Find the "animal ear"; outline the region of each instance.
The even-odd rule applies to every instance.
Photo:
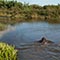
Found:
[[[43,36],[41,40],[46,40],[45,36],[44,38]]]

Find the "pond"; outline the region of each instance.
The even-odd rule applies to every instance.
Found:
[[[43,58],[43,55],[41,55],[41,57],[39,57],[39,50],[41,49],[42,50],[42,53],[41,53],[41,51],[40,52],[41,54],[43,53],[43,54],[45,54],[44,57],[46,54],[45,52],[47,52],[47,57],[48,57],[48,59],[46,58],[46,60],[48,60],[50,58],[50,60],[52,59],[52,60],[55,60],[56,57],[54,57],[55,55],[54,54],[56,54],[56,52],[51,52],[50,50],[52,50],[52,46],[50,46],[51,47],[51,49],[50,48],[46,48],[44,47],[44,51],[43,48],[42,48],[41,47],[39,48],[39,46],[36,46],[34,47],[32,45],[29,45],[29,44],[32,44],[34,41],[37,41],[40,40],[42,37],[46,37],[48,39],[56,43],[59,43],[60,42],[60,24],[50,24],[46,22],[24,22],[19,24],[14,25],[13,28],[14,30],[11,30],[10,31],[5,33],[5,34],[3,34],[3,36],[0,38],[0,41],[6,42],[7,43],[15,45],[16,47],[22,48],[22,47],[29,47],[30,46],[31,48],[30,50],[28,49],[28,50],[20,51],[22,57],[20,57],[21,60],[25,60],[26,59],[26,60],[29,60],[30,59],[31,60],[32,59],[32,60],[36,60],[36,59],[39,60],[40,58],[44,60]],[[30,56],[29,54],[31,53],[32,56],[32,53],[34,53],[35,55],[33,55],[33,57]],[[53,58],[50,58],[49,56],[51,56],[51,55],[48,55],[48,54],[52,54]],[[38,49],[36,53],[36,50],[33,50],[37,48]],[[59,60],[59,58],[57,57],[57,60]],[[58,54],[60,53],[60,50],[59,53],[57,54],[58,57]],[[53,48],[54,49],[56,48],[54,45],[55,48]],[[29,55],[29,58],[27,57]],[[26,53],[28,54],[26,55]],[[35,59],[33,57],[35,57]],[[58,46],[59,49],[60,49]],[[33,49],[33,48],[35,48]],[[33,51],[35,51],[33,52]],[[32,47],[33,47],[33,48]],[[50,49],[50,50],[49,49]],[[58,50],[57,50],[58,51]],[[20,55],[19,55],[20,56]],[[30,57],[31,57],[31,58]],[[53,59],[54,58],[54,59]]]

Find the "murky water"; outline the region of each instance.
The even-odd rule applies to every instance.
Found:
[[[37,43],[38,44],[33,44],[34,41],[38,41],[39,40],[43,37],[45,37],[50,40],[54,42],[56,43],[54,44],[58,43],[56,44],[60,43],[60,24],[50,24],[46,22],[36,22],[32,23],[34,22],[30,23],[27,22],[23,23],[17,24],[12,28],[15,30],[10,30],[10,31],[5,33],[1,38],[0,41],[6,42],[7,43],[12,44],[19,48],[27,48],[29,49],[20,50],[19,55],[20,60],[59,60],[60,59],[59,55],[60,57],[60,46],[56,45],[58,46],[55,45],[52,45],[42,46]]]
[[[38,44],[35,44],[31,46],[30,47],[30,48],[22,50],[19,51],[19,53],[18,60],[59,60],[60,58],[60,46],[54,44],[48,45],[41,45],[37,43]]]

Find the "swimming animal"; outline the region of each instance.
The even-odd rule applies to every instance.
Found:
[[[43,44],[53,43],[55,43],[50,40],[48,40],[44,37],[42,37],[42,39],[36,42]]]

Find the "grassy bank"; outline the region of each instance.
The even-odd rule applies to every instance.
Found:
[[[45,21],[51,23],[60,23],[60,4],[56,5],[51,5],[41,6],[34,4],[30,5],[29,3],[24,3],[24,4],[20,2],[15,1],[13,0],[14,1],[0,0],[0,30],[4,30],[6,28],[6,24],[13,24],[23,22],[36,21]]]
[[[35,4],[31,5],[28,4],[30,3],[26,3],[22,4],[21,2],[14,1],[10,1],[2,0],[0,2],[0,22],[6,24],[12,24],[21,22],[26,21],[38,21],[42,20],[50,22],[60,22],[60,4],[56,5],[53,5],[41,6]]]

